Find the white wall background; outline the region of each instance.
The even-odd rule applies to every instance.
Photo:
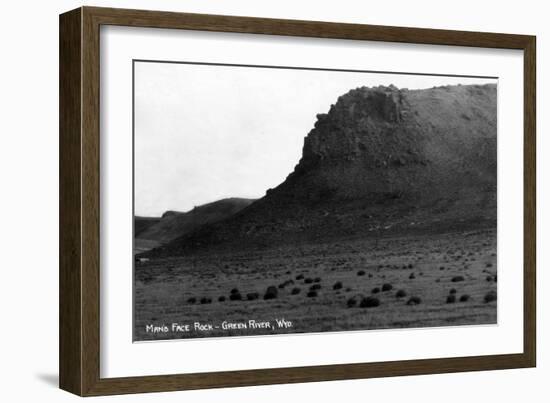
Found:
[[[3,3],[0,29],[0,184],[2,191],[0,199],[0,267],[3,275],[0,279],[0,359],[1,399],[8,402],[27,401],[58,402],[77,401],[76,397],[57,389],[58,341],[58,87],[58,14],[81,5],[80,1],[62,0],[52,2],[20,0]],[[550,118],[543,112],[550,108],[549,78],[544,72],[550,70],[550,28],[544,2],[533,0],[518,2],[465,0],[458,2],[393,0],[389,2],[279,0],[275,1],[229,0],[223,2],[212,0],[122,0],[118,1],[89,1],[90,5],[329,21],[534,34],[538,36],[538,258],[538,368],[532,369],[289,385],[112,397],[100,399],[104,401],[168,401],[237,402],[323,401],[382,399],[387,401],[458,402],[490,401],[507,402],[523,401],[547,402],[550,394],[546,384],[550,367],[550,318],[545,307],[550,306],[550,285],[546,267],[550,262],[550,254],[545,246],[550,241],[549,214],[542,207],[550,202],[549,160],[544,158],[550,151],[550,140],[544,134],[550,130]]]

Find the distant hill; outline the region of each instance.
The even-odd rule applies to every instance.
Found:
[[[147,253],[151,256],[170,256],[217,248],[268,247],[279,243],[316,242],[346,236],[379,236],[389,232],[448,230],[469,226],[494,226],[496,222],[497,145],[497,85],[482,85],[446,86],[420,90],[399,89],[393,86],[361,87],[342,95],[326,114],[319,114],[314,127],[305,138],[301,160],[281,185],[267,191],[265,196],[238,214],[222,221],[203,226]]]
[[[205,224],[214,223],[232,216],[251,204],[255,199],[235,198],[228,198],[199,206],[187,212],[167,211],[159,218],[153,218],[135,217],[135,238],[140,240],[153,241],[160,243],[165,243],[190,232]],[[154,243],[147,243],[153,246]]]

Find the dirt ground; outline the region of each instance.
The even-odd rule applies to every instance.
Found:
[[[493,324],[497,322],[496,230],[474,230],[453,233],[384,238],[380,240],[343,240],[336,243],[278,247],[269,250],[157,259],[135,263],[134,313],[134,341],[167,339],[359,330]]]

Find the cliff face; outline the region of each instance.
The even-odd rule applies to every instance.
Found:
[[[289,178],[293,194],[300,198],[310,198],[332,196],[339,199],[395,197],[425,197],[428,189],[433,196],[475,188],[493,189],[496,184],[496,85],[480,86],[458,86],[409,91],[392,87],[358,88],[340,97],[327,114],[319,115],[315,127],[305,139],[302,158]]]
[[[266,196],[227,220],[200,228],[193,233],[175,240],[155,254],[178,254],[206,247],[246,245],[272,245],[279,242],[318,241],[332,236],[381,235],[382,230],[405,232],[416,228],[451,227],[460,223],[496,220],[497,85],[469,86],[449,86],[420,90],[399,89],[393,86],[355,89],[341,96],[326,114],[319,114],[314,127],[305,138],[301,160],[281,185],[267,191]]]

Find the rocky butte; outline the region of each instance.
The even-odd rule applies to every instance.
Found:
[[[148,252],[148,256],[165,256],[186,254],[211,249],[272,247],[282,243],[322,242],[345,238],[453,231],[474,228],[496,227],[497,143],[497,88],[495,84],[446,86],[417,90],[399,89],[393,86],[366,87],[356,88],[341,96],[327,113],[317,115],[315,125],[305,138],[301,159],[285,181],[275,188],[267,190],[266,195],[229,218],[211,225],[206,225],[163,246]]]

